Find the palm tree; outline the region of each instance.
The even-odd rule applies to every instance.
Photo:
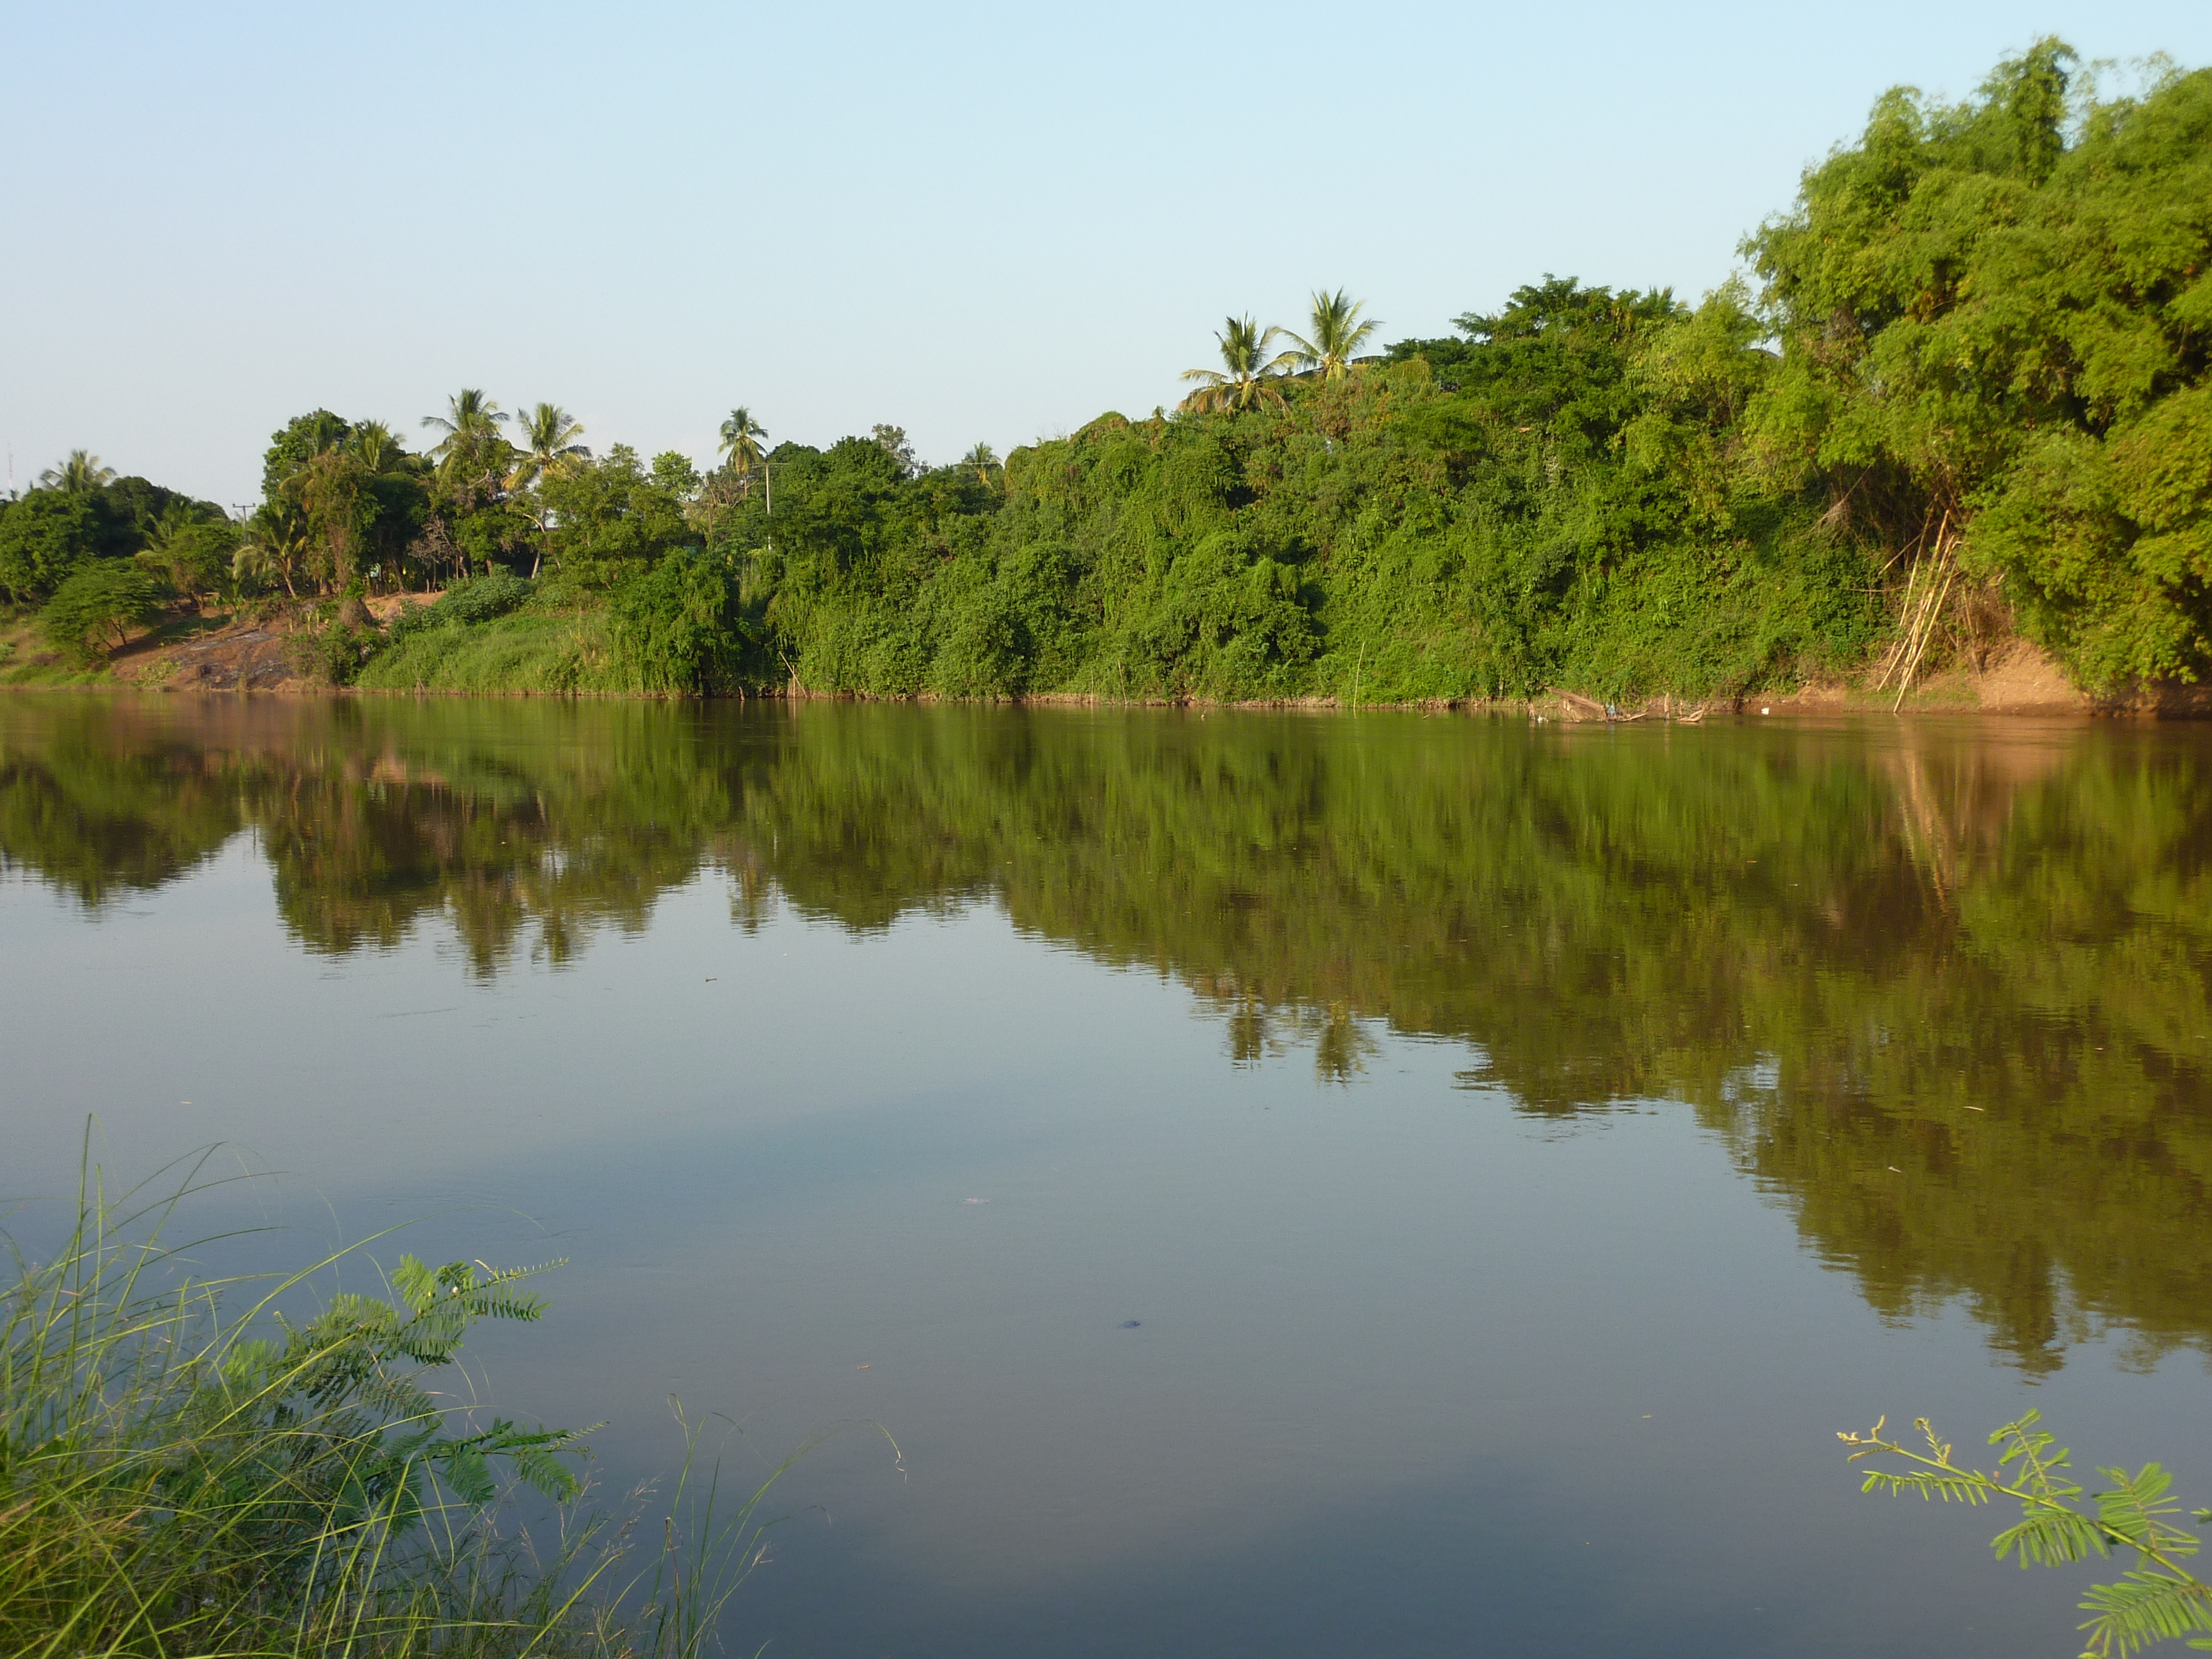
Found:
[[[351,451],[373,475],[399,471],[409,456],[395,433],[383,422],[366,421],[355,427],[347,443]]]
[[[510,490],[521,490],[539,479],[558,477],[574,461],[590,459],[589,448],[575,441],[586,429],[560,406],[542,401],[521,418],[518,434],[522,441],[516,465],[507,483]]]
[[[748,474],[761,464],[765,455],[760,442],[769,435],[767,428],[757,422],[745,406],[738,406],[720,428],[720,451],[732,471]]]
[[[480,390],[465,388],[450,398],[447,416],[423,416],[422,426],[440,429],[446,434],[428,453],[449,465],[497,435],[496,428],[509,417]]]
[[[113,470],[102,465],[99,457],[82,449],[73,450],[58,467],[47,469],[38,477],[39,486],[70,494],[88,494],[105,487],[117,477]]]
[[[1003,468],[1000,460],[988,442],[977,442],[961,460],[960,465],[974,472],[979,482],[987,487],[992,486]]]
[[[527,508],[540,536],[530,574],[534,580],[543,562],[544,538],[550,529],[550,511],[544,496],[544,485],[564,476],[578,463],[590,459],[589,447],[575,441],[586,428],[559,405],[542,401],[521,418],[520,434],[523,441],[505,484],[512,495],[528,491]]]
[[[1262,331],[1249,315],[1241,319],[1232,316],[1226,319],[1224,331],[1216,334],[1225,372],[1200,368],[1185,371],[1181,379],[1200,383],[1179,405],[1190,412],[1207,412],[1225,408],[1243,410],[1262,403],[1281,407],[1285,402],[1280,392],[1267,382],[1279,376],[1295,357],[1288,351],[1269,357],[1269,350],[1282,331],[1272,325]]]
[[[1319,291],[1311,295],[1310,339],[1293,333],[1287,336],[1298,348],[1295,359],[1302,368],[1319,371],[1324,380],[1337,380],[1349,373],[1354,356],[1381,325],[1379,319],[1363,319],[1364,302],[1353,302],[1341,288],[1333,295]]]
[[[281,498],[264,504],[247,519],[246,537],[233,558],[234,578],[249,586],[281,578],[292,599],[298,599],[294,572],[304,561],[310,549],[309,530],[305,515],[291,500]]]

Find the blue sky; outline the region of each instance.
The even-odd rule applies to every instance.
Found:
[[[70,448],[228,503],[249,500],[270,429],[313,406],[414,426],[459,386],[481,386],[507,407],[551,398],[585,420],[591,441],[710,457],[719,419],[743,401],[781,438],[823,443],[882,420],[905,425],[928,460],[1070,430],[1109,407],[1139,415],[1178,396],[1177,371],[1208,360],[1224,312],[1295,324],[1311,289],[1345,285],[1397,337],[1435,333],[1547,271],[1696,295],[1729,275],[1740,237],[1791,200],[1802,167],[1859,130],[1870,101],[1891,83],[1965,95],[2000,56],[2057,32],[2091,58],[2212,64],[2212,7],[2200,3],[1860,4],[1849,12],[1768,6],[30,6],[0,8],[0,131],[7,173],[0,430],[17,488]]]

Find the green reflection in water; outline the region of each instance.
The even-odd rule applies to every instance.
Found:
[[[17,699],[0,702],[0,858],[97,909],[120,892],[159,887],[249,832],[268,856],[285,926],[312,951],[391,945],[435,915],[458,932],[471,972],[493,976],[520,956],[566,963],[600,929],[643,930],[658,896],[710,870],[727,874],[735,923],[755,926],[773,902],[865,933],[911,913],[992,902],[1026,933],[1108,963],[1173,973],[1224,1024],[1231,1063],[1304,1045],[1324,1082],[1353,1079],[1382,1029],[1466,1045],[1463,1082],[1554,1118],[1655,1099],[1685,1102],[1880,1312],[1899,1318],[1960,1297],[2003,1352],[2031,1372],[2057,1368],[2069,1344],[2117,1326],[2137,1363],[2212,1338],[2209,959],[2212,955],[2212,734],[2192,729],[1991,724],[1575,729],[1479,720],[893,707]]]

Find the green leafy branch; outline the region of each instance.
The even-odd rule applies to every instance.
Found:
[[[2021,1520],[1991,1540],[1997,1559],[2014,1558],[2021,1566],[2060,1566],[2110,1556],[2115,1547],[2135,1551],[2137,1562],[2116,1583],[2094,1585],[2079,1605],[2093,1615],[2077,1627],[2088,1633],[2081,1659],[2109,1659],[2161,1641],[2212,1632],[2212,1587],[2181,1564],[2199,1551],[2199,1539],[2172,1521],[2183,1509],[2171,1496],[2172,1476],[2154,1462],[2131,1474],[2124,1467],[2100,1468],[2111,1489],[2087,1495],[2068,1474],[2071,1452],[2039,1427],[2040,1414],[2033,1409],[1990,1434],[1988,1443],[2003,1448],[1994,1473],[1961,1466],[1925,1418],[1915,1420],[1925,1450],[1884,1438],[1885,1416],[1865,1433],[1839,1432],[1853,1464],[1877,1455],[1902,1460],[1907,1468],[1867,1467],[1861,1490],[1974,1505],[2009,1498],[2021,1504]],[[2198,1635],[2188,1645],[2212,1650],[2212,1636]],[[2212,1523],[2212,1510],[2192,1513],[2198,1525]]]
[[[331,1515],[342,1528],[380,1524],[396,1536],[412,1529],[426,1512],[426,1478],[434,1474],[465,1504],[483,1508],[497,1496],[491,1462],[501,1458],[524,1485],[557,1502],[575,1497],[580,1482],[564,1462],[586,1431],[521,1428],[504,1417],[473,1433],[446,1433],[447,1414],[413,1370],[451,1363],[477,1319],[538,1320],[544,1304],[518,1282],[562,1263],[507,1269],[458,1261],[434,1269],[410,1254],[392,1274],[392,1300],[344,1292],[303,1325],[272,1313],[283,1340],[255,1338],[235,1340],[193,1393],[191,1450],[164,1481],[179,1509],[206,1509],[220,1487],[252,1493],[267,1522],[283,1530],[302,1504]]]

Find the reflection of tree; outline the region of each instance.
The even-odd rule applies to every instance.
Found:
[[[0,724],[0,871],[21,867],[94,908],[119,891],[153,890],[211,857],[242,825],[236,801],[219,761],[186,740],[118,744],[113,739],[115,708],[60,700],[36,710],[37,740],[18,743],[15,728],[32,722]]]
[[[1573,732],[1462,720],[1344,721],[814,705],[707,710],[634,704],[118,703],[16,700],[0,714],[0,856],[84,897],[168,878],[244,828],[261,836],[288,927],[318,951],[392,945],[433,915],[456,927],[474,972],[493,975],[524,949],[564,962],[599,927],[642,928],[659,895],[712,867],[727,876],[734,923],[757,927],[775,903],[863,931],[911,913],[995,901],[1021,929],[1118,965],[1175,975],[1222,1024],[1233,1061],[1306,1049],[1323,1080],[1357,1077],[1378,1024],[1468,1046],[1467,1084],[1504,1091],[1522,1111],[1567,1118],[1624,1099],[1679,1098],[1885,1315],[1961,1297],[2021,1365],[2045,1370],[2083,1332],[2119,1324],[2145,1356],[2212,1335],[2212,1243],[2199,1225],[2212,1176],[2209,782],[2185,733],[2129,733]]]

